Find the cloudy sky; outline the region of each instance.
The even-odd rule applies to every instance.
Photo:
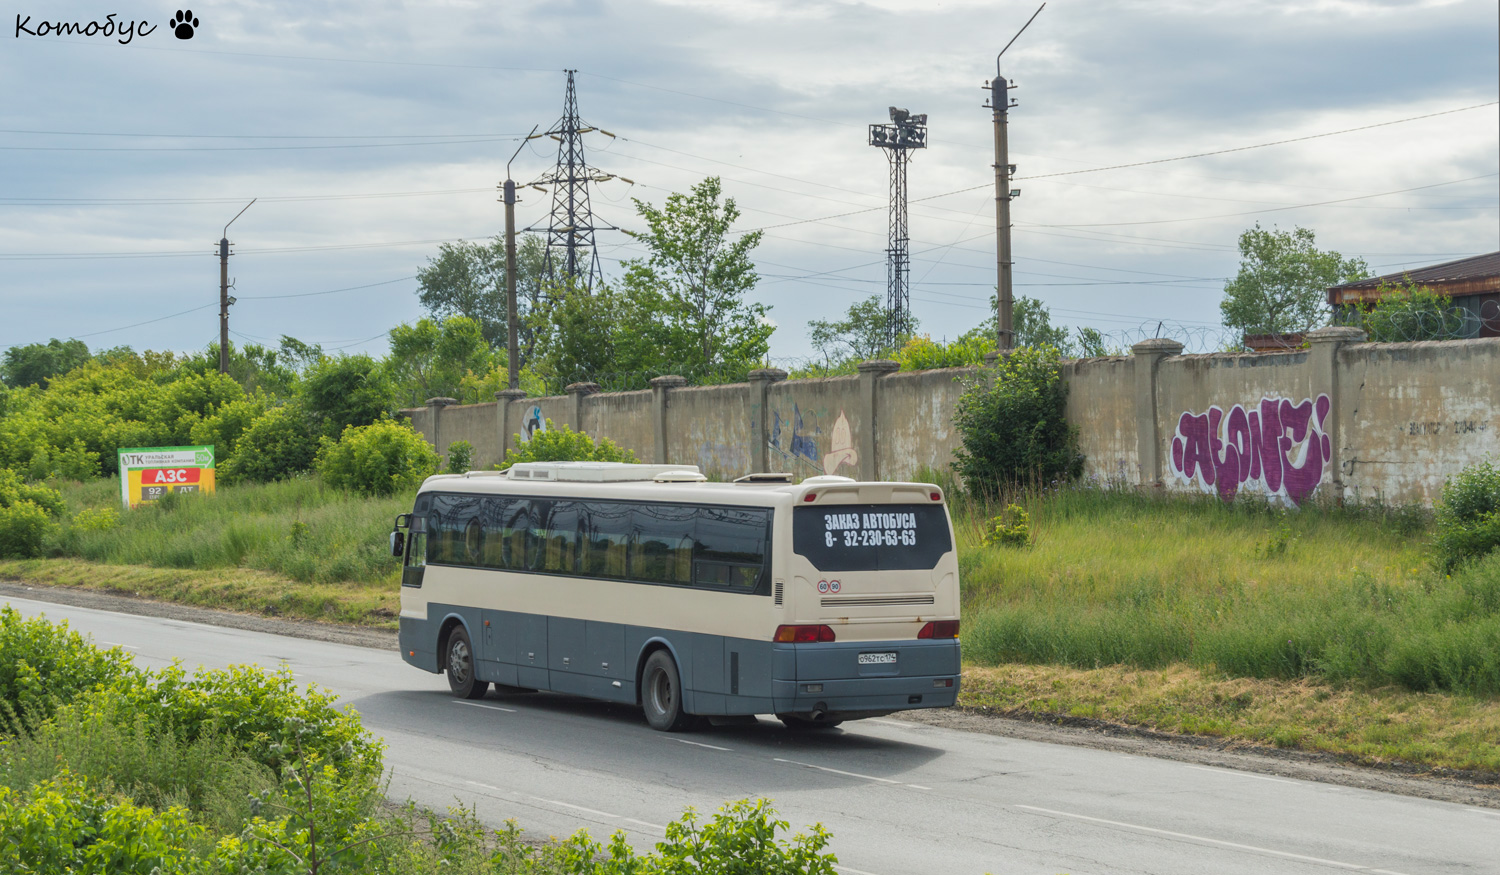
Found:
[[[655,203],[715,174],[743,211],[739,229],[764,228],[756,297],[773,308],[772,356],[786,363],[812,353],[805,327],[885,288],[887,160],[865,137],[892,104],[930,115],[930,145],[910,165],[912,312],[934,338],[955,337],[983,318],[995,281],[992,132],[981,86],[994,72],[995,54],[1036,9],[1036,2],[608,0],[415,3],[303,1],[194,4],[195,36],[176,40],[165,25],[177,7],[155,0],[115,3],[6,0],[0,79],[7,84],[0,138],[0,348],[57,337],[145,349],[199,349],[217,337],[218,241],[224,225],[253,197],[260,200],[231,227],[235,341],[275,342],[284,333],[334,349],[383,353],[388,328],[420,317],[413,276],[443,241],[488,238],[504,228],[494,189],[522,135],[561,116],[567,67],[576,69],[582,118],[619,136],[588,135],[589,163],[635,181],[602,183],[592,200],[600,220],[638,230],[632,197]],[[1115,332],[1121,344],[1160,332],[1216,346],[1223,282],[1237,270],[1236,237],[1250,225],[1314,228],[1320,246],[1362,257],[1381,273],[1500,249],[1497,5],[1493,0],[1372,0],[1051,2],[1003,60],[1018,87],[1009,138],[1023,196],[1014,204],[1016,292],[1042,299],[1058,322]],[[132,38],[31,33],[43,22],[104,22],[107,14],[158,28]],[[524,183],[552,169],[556,144],[544,139],[521,148],[513,175]],[[642,250],[619,232],[599,235],[606,276]],[[533,191],[517,209],[520,224],[545,225],[549,203]],[[1296,142],[1119,169],[1106,168],[1308,137]]]

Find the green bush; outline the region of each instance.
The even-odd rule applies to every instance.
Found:
[[[1445,482],[1440,503],[1437,509],[1435,544],[1441,569],[1450,571],[1462,562],[1482,556],[1500,547],[1500,468],[1489,462],[1474,464]]]
[[[574,431],[566,425],[557,430],[549,418],[545,430],[534,433],[530,440],[523,440],[519,434],[514,435],[519,448],[507,450],[504,461],[495,467],[499,470],[505,470],[518,462],[559,461],[594,461],[635,463],[637,459],[633,451],[622,448],[606,437],[597,442],[586,433]]]
[[[204,843],[204,828],[194,823],[186,810],[175,806],[161,812],[102,794],[81,780],[65,774],[19,793],[0,786],[0,870],[19,873],[99,873],[103,875],[185,875],[205,871],[202,859],[192,849]]]
[[[426,441],[408,425],[387,418],[367,426],[346,428],[337,442],[323,438],[316,462],[317,469],[329,486],[370,495],[385,496],[414,487],[438,469],[439,457]]]
[[[958,367],[971,367],[984,365],[984,355],[995,348],[994,336],[962,338],[946,344],[933,341],[928,335],[913,336],[893,355],[893,359],[899,362],[903,371]]]
[[[226,484],[249,482],[268,482],[287,479],[312,467],[317,451],[316,440],[299,408],[291,405],[267,410],[252,422],[239,437],[234,454],[216,467],[216,474]]]
[[[471,470],[473,449],[472,444],[465,440],[459,440],[450,444],[447,455],[447,473],[461,474]]]
[[[985,526],[982,542],[987,546],[1027,547],[1031,541],[1030,520],[1029,515],[1023,507],[1015,504],[1008,504],[1002,513],[992,518]]]
[[[1046,347],[1022,348],[997,361],[994,373],[982,372],[968,382],[957,406],[955,420],[964,444],[955,453],[954,467],[963,479],[967,490],[987,498],[1028,483],[1045,483],[1076,478],[1082,472],[1083,458],[1078,449],[1077,429],[1065,420],[1067,387],[1061,376],[1060,357],[1055,348]]]
[[[66,621],[55,625],[42,618],[24,619],[13,607],[0,606],[0,733],[13,734],[25,726],[34,726],[52,714],[58,706],[72,701],[84,693],[137,674],[128,657],[119,649],[101,650],[93,647],[79,634],[70,630]]]
[[[367,354],[335,357],[325,356],[309,368],[304,376],[302,400],[315,431],[326,437],[337,438],[348,428],[371,425],[389,414],[395,406],[394,391],[384,368]]]
[[[1391,342],[1445,340],[1463,336],[1466,322],[1464,311],[1453,305],[1451,298],[1437,293],[1429,288],[1409,282],[1392,286],[1382,283],[1377,289],[1377,302],[1368,312],[1362,312],[1356,307],[1345,308],[1345,320],[1363,325],[1371,342]]]

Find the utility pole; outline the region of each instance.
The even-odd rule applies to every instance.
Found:
[[[996,75],[985,87],[992,93],[988,106],[993,111],[996,191],[997,278],[997,349],[1003,356],[1014,350],[1012,260],[1010,201],[1021,194],[1019,190],[1010,188],[1015,166],[1008,162],[1008,109],[1015,105],[1007,92],[1015,86],[1000,74],[1000,58],[1045,7],[1044,2],[996,57]]]
[[[224,226],[219,246],[221,282],[220,293],[220,328],[219,373],[228,374],[228,309],[236,300],[228,295],[229,285],[228,269],[229,245],[227,238],[227,228],[259,198],[253,200]]]
[[[528,141],[536,135],[536,125],[523,140],[507,164],[507,176],[502,188],[505,208],[507,311],[508,389],[519,389],[518,339],[517,265],[515,235],[515,220],[516,186],[511,176],[511,164]]]
[[[873,124],[869,126],[869,144],[884,149],[890,162],[890,206],[887,256],[888,280],[886,311],[886,345],[888,350],[894,350],[904,337],[911,333],[909,290],[909,242],[907,208],[907,167],[911,150],[926,148],[927,114],[917,114],[892,106],[889,110],[891,124]]]

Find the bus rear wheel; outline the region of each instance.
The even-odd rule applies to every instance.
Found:
[[[697,719],[682,709],[682,690],[679,671],[670,653],[664,650],[654,651],[647,659],[642,674],[641,701],[648,724],[655,730],[674,732],[690,729],[697,725]]]
[[[490,682],[477,680],[473,649],[467,631],[461,626],[456,626],[450,633],[447,643],[445,655],[445,668],[450,688],[455,695],[470,700],[482,698],[488,690]]]

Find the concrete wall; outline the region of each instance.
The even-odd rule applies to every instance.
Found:
[[[1309,334],[1309,349],[1269,354],[1181,355],[1181,345],[1164,339],[1138,343],[1130,356],[1067,361],[1068,418],[1078,429],[1086,476],[1112,484],[1205,492],[1229,499],[1243,492],[1293,506],[1317,496],[1432,504],[1446,477],[1487,456],[1500,456],[1500,338],[1421,343],[1369,344],[1355,329],[1329,328]],[[789,471],[800,477],[832,472],[864,479],[907,479],[925,467],[944,469],[961,441],[952,419],[959,397],[977,368],[894,373],[894,362],[868,362],[857,376],[789,381],[777,370],[755,371],[749,383],[689,388],[678,378],[658,378],[649,391],[600,394],[594,384],[576,384],[569,395],[462,406],[437,403],[407,412],[416,428],[441,449],[461,437],[474,444],[476,467],[496,463],[528,418],[539,416],[613,440],[645,460],[696,464],[713,477],[727,479],[755,470]]]

